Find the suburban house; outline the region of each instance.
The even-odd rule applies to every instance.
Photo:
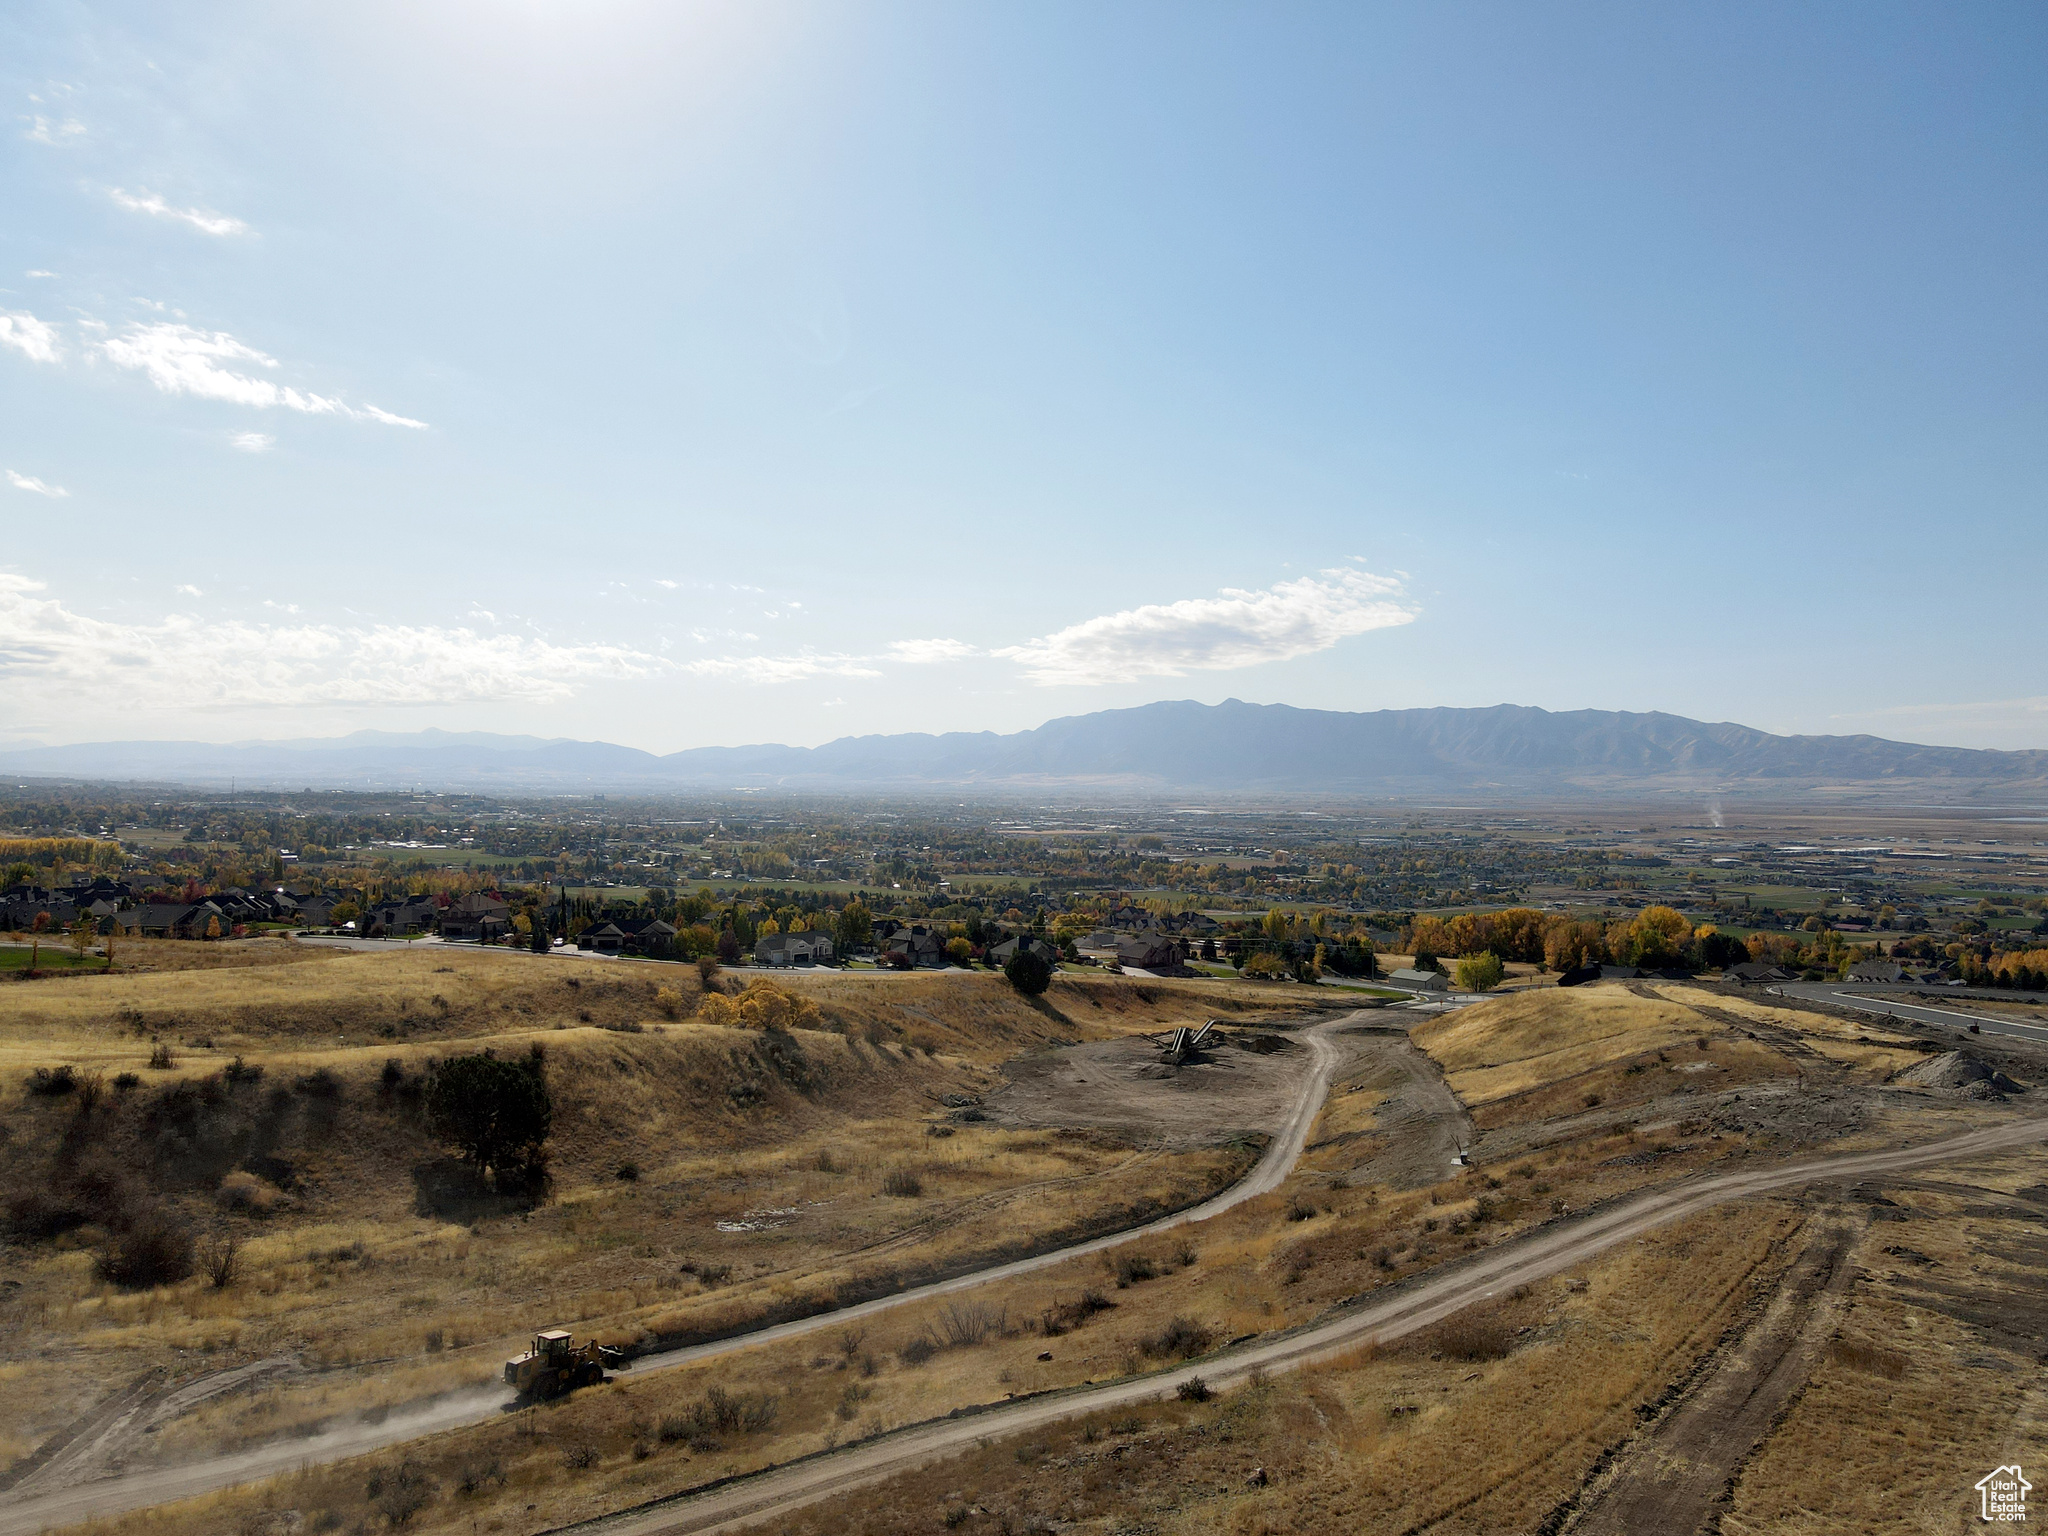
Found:
[[[767,936],[757,941],[754,952],[755,964],[774,967],[828,965],[834,960],[834,947],[830,935],[820,932],[800,932]]]
[[[673,926],[659,919],[616,918],[604,921],[577,936],[576,943],[579,949],[608,954],[625,954],[654,955],[665,954],[677,931]]]
[[[1843,979],[1850,982],[1895,983],[1906,979],[1906,969],[1894,960],[1866,960],[1851,964],[1845,971]]]
[[[35,929],[38,918],[44,918],[44,929],[62,929],[77,920],[78,912],[73,902],[40,887],[17,885],[0,896],[0,928],[26,931]]]
[[[342,903],[343,898],[327,895],[312,895],[299,899],[297,906],[297,919],[309,926],[318,927],[332,926],[332,915],[335,908]]]
[[[509,903],[496,896],[483,893],[470,893],[456,900],[439,913],[439,927],[443,938],[483,942],[502,937],[512,931],[512,915]]]
[[[1743,984],[1761,984],[1781,982],[1793,979],[1793,973],[1781,967],[1761,962],[1745,962],[1729,968],[1723,975],[1722,981]]]
[[[882,950],[884,957],[900,955],[909,959],[913,966],[920,968],[946,968],[950,963],[945,952],[945,938],[922,925],[913,925],[908,928],[898,930],[887,938]]]
[[[1148,932],[1126,939],[1117,946],[1116,956],[1118,965],[1126,969],[1139,969],[1158,975],[1178,975],[1188,971],[1181,946],[1174,940],[1156,932]]]
[[[1021,950],[1037,954],[1050,964],[1059,962],[1059,954],[1052,944],[1041,938],[1029,934],[1014,936],[990,947],[984,952],[988,964],[999,967],[1003,966]]]
[[[1389,973],[1384,979],[1392,985],[1417,992],[1441,993],[1449,991],[1449,980],[1443,973],[1432,970],[1425,971],[1412,968],[1399,968]]]
[[[146,937],[172,939],[203,939],[209,936],[209,927],[215,937],[227,936],[232,930],[233,923],[222,909],[209,900],[195,904],[181,903],[152,904],[117,914],[115,920],[122,929]]]
[[[365,910],[358,922],[358,931],[367,937],[404,937],[432,931],[438,926],[439,908],[433,897],[421,895],[377,904]]]

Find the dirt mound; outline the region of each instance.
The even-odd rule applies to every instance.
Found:
[[[1901,1072],[1893,1079],[1893,1083],[1959,1093],[1970,1098],[1986,1098],[2025,1091],[2022,1085],[1980,1059],[1962,1051],[1952,1051],[1931,1058]]]

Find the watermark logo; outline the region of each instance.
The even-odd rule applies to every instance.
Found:
[[[2019,1464],[1999,1467],[1974,1484],[1981,1497],[1981,1519],[1987,1523],[2017,1524],[2026,1522],[2025,1498],[2032,1486],[2024,1478]]]

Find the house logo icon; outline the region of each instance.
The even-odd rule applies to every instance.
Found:
[[[1981,1496],[1981,1519],[1987,1523],[2026,1523],[2025,1497],[2032,1487],[2024,1478],[2019,1464],[1999,1467],[1974,1484]]]

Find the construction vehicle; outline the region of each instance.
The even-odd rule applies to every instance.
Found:
[[[1164,1036],[1153,1035],[1148,1037],[1161,1050],[1163,1062],[1176,1066],[1203,1059],[1201,1052],[1216,1024],[1216,1020],[1210,1020],[1198,1029],[1185,1026],[1179,1027]]]
[[[522,1397],[538,1400],[551,1399],[585,1386],[600,1384],[606,1380],[606,1369],[625,1369],[628,1362],[623,1352],[591,1341],[578,1348],[568,1330],[548,1330],[535,1335],[532,1350],[505,1363],[504,1378]]]

